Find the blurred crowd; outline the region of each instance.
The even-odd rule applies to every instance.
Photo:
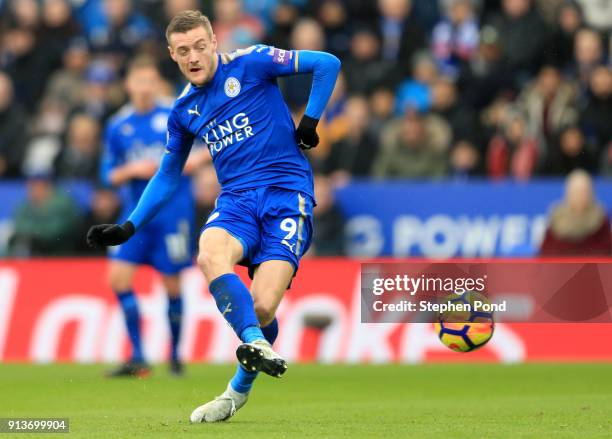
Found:
[[[142,54],[155,58],[166,81],[159,94],[173,98],[185,84],[168,55],[163,31],[170,18],[183,9],[199,9],[210,16],[222,53],[261,42],[283,48],[330,51],[344,62],[341,75],[319,126],[321,145],[308,153],[321,187],[318,215],[328,215],[324,248],[338,233],[334,222],[342,223],[332,201],[331,188],[356,177],[416,179],[514,178],[524,180],[539,176],[565,176],[579,168],[593,175],[612,175],[612,70],[609,63],[612,44],[612,1],[577,0],[0,0],[0,178],[28,178],[30,188],[46,184],[53,189],[53,178],[84,179],[97,186],[106,120],[127,101],[122,81],[127,60]],[[310,75],[282,78],[280,86],[297,121],[304,109],[310,90]],[[111,220],[120,208],[113,191],[100,186],[91,205],[91,221]],[[212,169],[205,169],[193,180],[200,213],[205,213],[218,193]],[[342,252],[340,247],[329,249],[328,254]]]

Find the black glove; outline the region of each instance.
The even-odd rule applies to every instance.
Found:
[[[313,148],[317,146],[319,142],[319,137],[316,131],[316,127],[319,121],[319,120],[312,118],[308,116],[304,115],[301,120],[296,130],[296,138],[298,146],[303,150],[307,150]]]
[[[127,241],[135,232],[135,227],[132,222],[128,221],[121,225],[117,224],[104,224],[92,226],[89,230],[86,237],[87,243],[90,247],[94,248],[108,246],[113,246],[121,244]]]

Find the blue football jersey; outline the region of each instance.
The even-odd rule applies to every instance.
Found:
[[[283,50],[267,46],[257,45],[228,54],[218,54],[218,67],[213,78],[203,86],[188,85],[176,101],[169,117],[167,147],[169,151],[178,151],[190,147],[194,139],[201,139],[210,151],[222,190],[231,191],[273,186],[303,192],[313,197],[313,184],[312,171],[307,159],[297,145],[295,138],[295,128],[288,108],[277,85],[276,77],[298,73],[298,52]]]
[[[112,118],[107,126],[105,134],[105,147],[102,165],[102,180],[107,182],[107,175],[115,167],[134,161],[146,159],[160,161],[165,149],[167,136],[167,125],[172,106],[160,101],[150,112],[144,114],[138,113],[129,105],[125,106]],[[136,205],[148,182],[146,179],[133,179],[127,184],[128,189],[124,207],[130,210]],[[183,176],[175,198],[191,197],[190,180],[188,176]]]

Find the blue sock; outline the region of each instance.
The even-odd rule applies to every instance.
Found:
[[[180,339],[183,305],[182,299],[179,295],[178,297],[168,297],[168,308],[167,312],[171,336],[171,357],[172,361],[178,361],[178,347]]]
[[[136,297],[132,290],[121,292],[116,294],[123,311],[129,338],[132,346],[132,361],[139,362],[144,361],[142,350],[140,332],[140,316]]]
[[[255,313],[253,300],[248,290],[237,275],[233,273],[228,273],[215,278],[209,285],[209,289],[215,300],[219,310],[238,336],[244,342],[251,342],[256,340],[265,338],[259,327],[258,320]]]
[[[274,319],[269,325],[262,328],[261,329],[262,332],[265,338],[270,344],[272,346],[277,338],[279,330],[278,323],[277,319],[275,317]]]
[[[259,372],[251,372],[244,370],[238,363],[237,368],[234,376],[230,382],[232,389],[240,393],[247,393],[251,390],[253,383]],[[267,341],[272,345],[276,339],[278,334],[278,323],[276,317],[268,326],[261,328],[262,331]]]

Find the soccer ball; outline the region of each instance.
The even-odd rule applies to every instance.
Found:
[[[475,310],[473,308],[474,302],[479,301],[489,303],[486,297],[476,292],[467,292],[461,295],[451,295],[443,301],[453,304],[470,304],[470,311],[450,311],[443,313],[440,317],[438,322],[434,323],[434,327],[437,334],[442,343],[449,348],[457,352],[470,352],[483,346],[493,337],[494,327],[493,313]]]

